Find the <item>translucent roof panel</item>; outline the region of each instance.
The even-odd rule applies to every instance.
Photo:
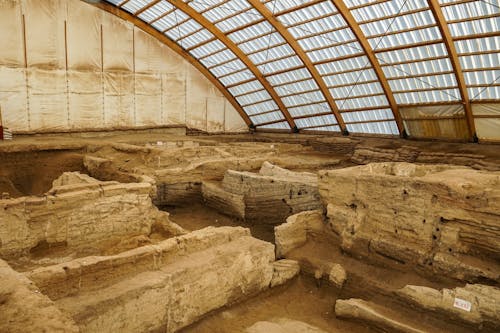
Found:
[[[394,121],[389,121],[385,122],[375,122],[367,123],[347,124],[347,127],[350,132],[355,133],[381,134],[390,135],[394,135],[398,134],[398,130],[397,125]]]
[[[272,121],[284,120],[283,119],[281,112],[269,112],[261,115],[251,116],[251,118],[258,127],[259,124],[263,124]]]
[[[282,121],[284,122],[280,122],[271,124],[261,125],[257,125],[258,128],[265,129],[273,129],[286,130],[290,130],[290,127],[286,121]]]
[[[180,2],[165,0],[108,0],[109,3],[120,8],[148,24],[183,50],[178,53],[198,62],[197,67],[221,89],[225,88],[236,106],[246,113],[252,123],[262,129],[278,129],[289,130],[294,122],[298,129],[320,131],[340,131],[340,126],[354,133],[397,135],[399,118],[392,113],[400,107],[463,103],[467,94],[471,101],[498,101],[500,86],[500,6],[498,1],[437,0],[443,15],[436,15],[435,3],[427,0],[343,0],[346,7],[337,8],[334,1],[306,0],[262,0],[254,5],[248,0],[184,0]],[[340,122],[333,113],[340,111]]]
[[[333,125],[337,124],[337,122],[335,118],[331,113],[330,115],[318,116],[314,117],[302,118],[296,120],[296,123],[299,128],[308,128],[321,126],[328,125]]]
[[[340,131],[340,127],[338,126],[322,126],[318,127],[315,127],[304,129],[305,132],[309,131],[326,132],[338,132]]]
[[[444,16],[447,21],[463,70],[470,100],[492,100],[499,99],[500,81],[499,65],[500,61],[500,5],[498,1],[475,1],[469,2],[440,0]]]

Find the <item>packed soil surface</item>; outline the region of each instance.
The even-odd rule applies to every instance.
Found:
[[[0,194],[7,191],[13,197],[17,197],[31,195],[41,195],[47,191],[52,187],[52,181],[58,177],[64,172],[69,171],[84,171],[83,156],[80,152],[66,151],[36,151],[32,152],[0,153]]]
[[[338,295],[334,289],[326,284],[318,287],[315,280],[310,276],[301,275],[290,284],[272,289],[249,300],[224,308],[209,315],[200,321],[180,331],[182,333],[244,333],[246,328],[259,321],[267,321],[274,318],[286,318],[304,322],[317,327],[327,332],[350,333],[363,333],[374,332],[371,328],[355,323],[339,320],[335,318],[333,306]]]
[[[217,227],[224,226],[241,226],[251,229],[252,236],[270,242],[274,242],[274,226],[266,224],[256,224],[258,225],[249,224],[229,216],[222,214],[216,210],[204,205],[202,202],[193,202],[188,205],[177,206],[175,207],[171,206],[161,207],[170,213],[170,220],[187,230],[192,231],[202,229],[209,226],[213,226]]]

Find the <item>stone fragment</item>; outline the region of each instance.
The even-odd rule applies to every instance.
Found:
[[[337,300],[335,306],[335,313],[337,317],[342,318],[358,320],[363,321],[372,325],[376,326],[384,331],[407,333],[425,333],[429,331],[423,330],[406,323],[400,321],[368,302],[358,299],[349,299],[347,300]]]
[[[273,275],[270,286],[273,287],[285,284],[299,274],[300,270],[300,266],[298,262],[294,260],[283,259],[277,261],[273,263]]]
[[[339,264],[332,264],[328,277],[330,282],[334,284],[337,288],[341,289],[347,279],[347,274],[344,268]]]
[[[436,313],[440,313],[442,316],[447,317],[480,327],[484,324],[496,329],[500,329],[500,289],[496,287],[478,284],[468,284],[462,288],[437,290],[432,288],[421,286],[408,285],[396,292],[399,297],[413,305],[418,307],[425,311]]]
[[[274,227],[275,238],[277,257],[279,258],[283,257],[292,250],[305,244],[307,240],[308,233],[316,232],[320,234],[323,230],[323,216],[321,210],[315,210],[311,211],[306,211],[288,217],[285,223]]]

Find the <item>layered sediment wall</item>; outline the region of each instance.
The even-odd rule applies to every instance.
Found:
[[[159,211],[151,202],[150,193],[153,185],[146,183],[119,183],[114,181],[102,182],[87,176],[76,173],[66,173],[54,181],[54,187],[43,196],[35,197],[22,197],[14,199],[0,200],[0,256],[4,258],[16,257],[25,254],[37,246],[63,245],[72,247],[101,241],[116,237],[120,237],[149,234],[153,224],[157,223],[168,226],[168,213]]]
[[[416,265],[426,270],[463,280],[472,281],[479,279],[500,280],[499,254],[500,250],[500,173],[473,170],[469,168],[440,165],[429,166],[404,163],[377,163],[364,166],[320,172],[319,189],[323,203],[327,208],[328,222],[332,230],[340,236],[343,249],[356,254],[372,258],[379,256],[392,259],[401,263]]]
[[[293,172],[265,162],[258,173],[240,172],[232,170],[227,171],[222,182],[204,182],[202,189],[203,197],[206,203],[224,213],[246,221],[257,223],[277,224],[282,223],[289,215],[308,210],[317,209],[321,206],[317,185],[317,176],[311,173],[303,172]]]

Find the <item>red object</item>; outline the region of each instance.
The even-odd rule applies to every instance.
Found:
[[[3,126],[0,126],[0,140],[3,140],[4,138],[4,133]]]

